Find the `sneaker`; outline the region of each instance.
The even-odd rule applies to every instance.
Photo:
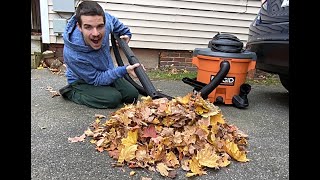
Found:
[[[67,85],[65,86],[60,89],[59,88],[59,93],[64,97],[66,98],[66,93],[72,90],[72,86],[71,85]]]

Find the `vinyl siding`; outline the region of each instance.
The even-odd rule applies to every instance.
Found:
[[[99,3],[103,8],[113,15],[117,17],[130,28],[133,34],[132,38],[130,42],[130,47],[137,48],[165,49],[178,50],[192,50],[197,47],[206,47],[210,39],[219,32],[226,33],[230,33],[236,36],[242,41],[246,43],[248,32],[248,28],[251,22],[254,18],[259,9],[260,1],[246,0],[156,0],[152,1],[148,0],[100,0]],[[63,43],[62,37],[54,34],[52,20],[59,18],[69,19],[73,13],[57,13],[52,10],[52,0],[48,0],[49,35],[50,43]],[[79,2],[76,0],[75,5]]]

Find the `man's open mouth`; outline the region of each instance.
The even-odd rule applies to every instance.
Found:
[[[99,39],[97,40],[95,40],[91,39],[91,40],[94,44],[98,44],[99,43]]]

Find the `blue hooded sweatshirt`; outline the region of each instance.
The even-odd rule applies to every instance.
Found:
[[[77,27],[77,22],[74,14],[71,18],[66,25],[65,33],[64,31],[63,35],[64,43],[64,48],[63,52],[64,62],[67,67],[66,74],[67,80],[69,84],[74,82],[78,80],[82,80],[89,84],[97,86],[102,85],[109,85],[115,81],[116,79],[121,78],[127,73],[126,66],[115,67],[110,53],[109,38],[109,34],[112,32],[116,33],[120,35],[127,35],[131,38],[132,35],[129,28],[122,23],[115,17],[106,12],[105,11],[106,22],[105,26],[106,32],[100,49],[96,50],[91,47],[86,45],[81,32]]]

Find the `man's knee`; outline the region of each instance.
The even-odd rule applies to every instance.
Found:
[[[123,99],[125,103],[133,103],[137,101],[139,94],[138,90],[136,89],[131,89],[133,90],[128,91],[125,98]]]
[[[113,109],[118,107],[122,104],[121,99],[122,101],[122,97],[120,93],[119,94],[113,93],[114,94],[103,97],[98,97],[82,95],[81,102],[86,105],[90,107],[101,109]]]
[[[121,104],[122,106],[122,96],[119,94],[118,96],[114,96],[109,99],[106,103],[105,105],[109,107],[107,108],[116,108],[120,106]]]

